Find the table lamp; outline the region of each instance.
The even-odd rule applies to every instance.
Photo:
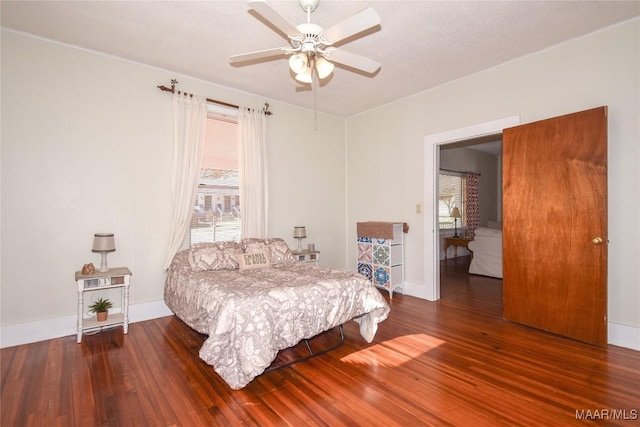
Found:
[[[458,207],[454,207],[451,213],[450,217],[453,217],[454,219],[454,238],[459,238],[459,236],[457,234],[457,219],[462,217],[459,209]]]
[[[94,238],[92,252],[100,253],[102,255],[101,266],[98,271],[102,272],[106,272],[108,270],[107,263],[107,253],[115,251],[115,242],[113,233],[95,233]]]
[[[294,238],[298,239],[298,251],[302,251],[301,244],[301,240],[307,237],[306,235],[306,231],[305,226],[298,226],[294,227]]]

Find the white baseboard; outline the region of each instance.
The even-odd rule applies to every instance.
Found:
[[[431,301],[429,296],[427,287],[421,284],[414,283],[406,281],[403,284],[403,290],[404,290],[403,294]]]
[[[640,327],[637,327],[609,322],[608,325],[608,343],[613,345],[640,351]]]
[[[77,334],[77,315],[71,315],[62,317],[10,325],[0,326],[0,348],[10,347],[18,345],[36,342]],[[132,305],[129,308],[129,322],[133,323],[168,316],[174,313],[160,300],[152,302]]]

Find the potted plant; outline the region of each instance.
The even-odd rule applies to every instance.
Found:
[[[101,322],[106,320],[108,316],[108,309],[113,306],[112,302],[108,299],[100,298],[88,307],[90,311],[96,313],[97,322]]]

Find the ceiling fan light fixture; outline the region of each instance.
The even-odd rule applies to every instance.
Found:
[[[329,76],[333,72],[334,68],[334,64],[324,58],[320,57],[315,61],[315,65],[319,79],[323,79]]]
[[[305,83],[312,83],[312,67],[308,67],[296,75],[295,79],[300,82]]]
[[[306,55],[301,53],[297,53],[299,54],[292,55],[289,60],[289,64],[290,68],[294,73],[299,74],[303,72],[304,70],[308,68],[308,59]]]
[[[230,56],[231,63],[252,63],[257,60],[265,60],[288,55],[289,66],[297,81],[312,84],[315,72],[317,78],[321,80],[326,78],[333,73],[335,63],[371,74],[375,73],[380,67],[379,63],[366,57],[345,51],[334,46],[351,40],[356,37],[360,37],[365,31],[379,27],[381,21],[380,17],[374,9],[369,7],[334,25],[325,30],[320,26],[311,22],[311,14],[317,7],[320,0],[298,0],[301,7],[306,13],[307,17],[306,22],[295,26],[271,6],[267,0],[248,0],[249,7],[275,30],[289,39],[289,46],[262,50],[239,55]]]

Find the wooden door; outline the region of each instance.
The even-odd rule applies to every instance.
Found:
[[[504,317],[509,320],[582,341],[602,346],[607,345],[607,107],[590,110],[506,129],[503,134],[503,283]]]

